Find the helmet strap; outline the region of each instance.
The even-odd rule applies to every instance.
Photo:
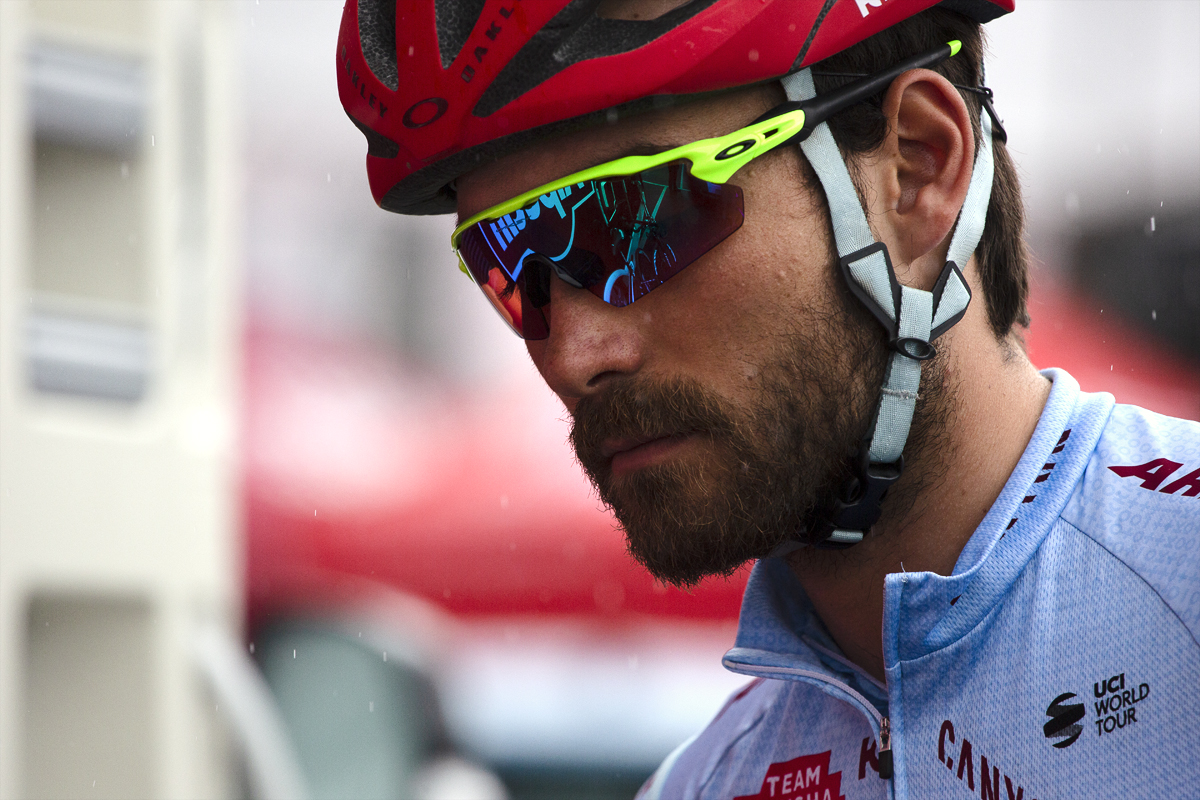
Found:
[[[958,265],[965,265],[980,240],[986,219],[993,181],[992,130],[990,114],[981,111],[982,134],[969,187],[948,251],[948,259],[932,291],[908,287],[898,282],[886,246],[875,240],[846,165],[826,122],[819,124],[800,145],[822,185],[828,203],[842,275],[854,295],[887,330],[891,353],[873,424],[855,459],[855,471],[828,517],[829,534],[816,547],[841,550],[859,542],[879,517],[884,496],[903,471],[902,453],[908,437],[918,395],[922,362],[936,354],[931,342],[963,318],[972,293]],[[782,80],[789,101],[803,101],[817,96],[810,69],[805,69]]]

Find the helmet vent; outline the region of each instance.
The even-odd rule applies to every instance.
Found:
[[[448,69],[459,54],[482,14],[486,0],[434,0],[435,17],[438,43],[441,61],[443,69]]]
[[[504,67],[493,83],[488,86],[473,111],[476,117],[486,117],[572,65],[589,59],[600,58],[634,50],[681,26],[701,11],[712,5],[717,0],[693,0],[654,19],[636,21],[601,18],[595,14],[597,0],[572,0],[556,16],[540,29]]]
[[[395,0],[358,0],[358,21],[360,42],[365,62],[377,79],[393,91],[398,90],[398,73],[395,35],[396,17]]]

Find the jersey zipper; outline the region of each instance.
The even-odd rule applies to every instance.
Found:
[[[894,774],[893,767],[893,757],[891,747],[890,718],[885,716],[881,718],[879,737],[878,770],[880,778],[892,780]]]
[[[745,667],[753,671],[746,673],[761,676],[789,675],[811,683],[823,683],[834,687],[846,696],[845,701],[859,709],[869,720],[879,743],[878,764],[880,778],[888,780],[888,794],[890,799],[895,796],[895,788],[893,780],[894,768],[891,746],[890,718],[880,714],[876,708],[862,695],[848,685],[828,677],[818,672],[785,667],[746,664]],[[726,659],[728,663],[743,666],[738,662]]]

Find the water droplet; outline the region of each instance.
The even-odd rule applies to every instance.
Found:
[[[373,701],[369,701],[369,712],[372,713],[374,709],[374,705]]]
[[[1157,317],[1157,313],[1156,310],[1152,310],[1151,315],[1151,317],[1152,321],[1156,321]]]
[[[255,643],[250,641],[249,646],[249,651],[252,655],[255,651]]]

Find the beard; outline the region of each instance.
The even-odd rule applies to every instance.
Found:
[[[659,380],[635,377],[616,379],[601,393],[583,398],[574,409],[571,439],[579,462],[623,528],[630,554],[662,582],[689,587],[708,575],[727,576],[748,560],[767,556],[791,540],[813,545],[827,534],[827,514],[854,471],[854,457],[872,422],[889,353],[878,326],[847,298],[839,297],[834,310],[809,319],[808,333],[786,332],[759,368],[760,383],[749,399],[737,404],[690,378]],[[689,434],[701,448],[701,458],[689,454],[615,477],[600,448],[607,438],[648,439]]]

